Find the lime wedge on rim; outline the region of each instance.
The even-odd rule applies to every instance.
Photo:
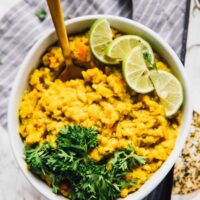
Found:
[[[130,88],[139,93],[147,93],[153,91],[154,89],[153,85],[149,77],[149,71],[146,65],[145,61],[143,57],[143,52],[140,46],[137,46],[131,50],[124,60],[123,59],[122,68],[123,74],[127,84],[128,84]]]
[[[125,36],[121,36],[112,41],[108,46],[106,52],[107,56],[111,58],[116,59],[119,61],[123,60],[130,51],[134,48],[138,46],[140,46],[141,50],[143,53],[148,52],[151,56],[152,59],[151,62],[154,63],[154,56],[153,51],[151,47],[148,42],[145,41],[145,40],[138,36],[134,35],[123,35]]]
[[[182,104],[183,102],[183,89],[181,84],[177,78],[172,74],[166,71],[162,70],[151,70],[149,74],[158,96],[159,96],[163,105],[165,109],[166,115],[168,117],[173,116],[178,110]]]
[[[92,52],[97,59],[103,63],[108,64],[117,64],[118,62],[114,59],[110,58],[106,56],[106,48],[108,44],[112,41],[112,30],[111,30],[109,22],[104,18],[100,18],[95,21],[91,27],[89,35],[89,44]]]

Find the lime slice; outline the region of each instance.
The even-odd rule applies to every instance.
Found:
[[[151,47],[148,42],[145,41],[145,40],[138,36],[134,35],[125,35],[120,37],[119,37],[112,41],[107,48],[106,52],[107,56],[114,59],[121,60],[126,57],[127,53],[128,53],[134,48],[138,46],[142,47],[141,48],[142,53],[148,52],[151,56],[151,62],[154,63],[154,56],[153,51]]]
[[[139,93],[146,93],[150,92],[154,90],[154,88],[151,81],[149,77],[149,71],[145,63],[145,61],[143,57],[143,53],[141,48],[142,47],[138,46],[134,48],[133,48],[126,57],[123,61],[122,66],[123,73],[126,81],[130,88]]]
[[[105,51],[107,46],[112,40],[112,30],[111,30],[109,22],[104,18],[99,18],[101,19],[97,19],[91,27],[89,37],[89,44],[92,52],[97,59],[102,62],[106,64],[117,64],[118,62],[114,59],[107,57]]]
[[[178,110],[182,104],[183,102],[183,90],[181,84],[176,77],[172,74],[166,71],[160,70],[151,70],[150,73],[150,78],[152,81],[158,96],[160,97],[161,101],[164,106],[166,114],[167,117],[173,116]]]

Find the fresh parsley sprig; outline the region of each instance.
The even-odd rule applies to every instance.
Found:
[[[47,15],[47,13],[45,9],[43,8],[42,8],[35,13],[35,14],[41,22],[45,20]]]
[[[129,182],[124,179],[127,172],[135,167],[145,164],[145,160],[143,157],[136,155],[130,145],[125,149],[119,149],[107,158],[97,162],[88,156],[88,153],[98,145],[97,135],[98,137],[98,131],[92,128],[86,128],[79,126],[67,126],[59,131],[56,141],[56,148],[51,147],[49,143],[31,147],[29,146],[25,147],[25,159],[31,171],[38,176],[46,176],[50,181],[52,185],[52,189],[55,193],[59,192],[62,182],[68,182],[70,186],[70,200],[113,200],[120,196],[120,190],[126,187],[134,186],[136,184],[136,180]]]

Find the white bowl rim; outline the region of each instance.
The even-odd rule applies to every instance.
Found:
[[[179,145],[175,145],[175,147],[168,158],[163,164],[145,184],[151,181],[151,184],[145,187],[145,192],[140,192],[140,190],[143,186],[137,191],[128,195],[125,199],[128,200],[133,198],[134,200],[138,200],[142,199],[152,191],[164,178],[170,170],[179,156],[184,145],[188,134],[185,133],[190,131],[189,130],[192,119],[192,115],[191,100],[189,93],[189,82],[184,69],[183,65],[176,54],[168,44],[157,34],[153,31],[147,27],[133,20],[118,16],[108,15],[87,15],[85,16],[77,17],[69,20],[65,22],[65,25],[74,24],[72,23],[88,20],[94,20],[98,18],[103,17],[107,18],[111,20],[118,20],[133,26],[133,25],[144,31],[153,37],[165,48],[176,63],[184,82],[185,90],[188,95],[186,95],[185,100],[187,103],[185,110],[186,119],[187,119],[183,129],[184,135],[183,139],[179,143]],[[15,142],[12,136],[12,117],[13,103],[15,95],[15,91],[25,68],[27,63],[34,53],[36,49],[40,46],[44,39],[50,36],[56,30],[52,29],[41,38],[32,48],[29,52],[24,61],[21,65],[18,72],[14,82],[13,86],[9,100],[8,113],[8,127],[9,137],[13,153],[16,160],[21,170],[27,179],[34,187],[36,189],[44,196],[51,200],[56,200],[49,194],[44,194],[43,190],[33,183],[31,179],[28,175],[29,172],[23,170],[23,162],[20,157],[16,152]],[[160,179],[156,183],[150,180],[155,180]],[[132,198],[131,198],[131,194],[136,194]]]

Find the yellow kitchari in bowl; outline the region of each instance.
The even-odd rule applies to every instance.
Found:
[[[102,52],[102,47],[98,49],[91,48],[88,32],[70,36],[70,46],[74,61],[85,67],[82,73],[83,78],[63,82],[58,79],[54,80],[59,69],[65,63],[60,46],[51,46],[43,56],[39,67],[32,72],[29,81],[29,86],[22,99],[19,108],[19,117],[20,121],[19,132],[25,143],[25,159],[31,171],[46,182],[51,187],[55,193],[59,193],[72,199],[115,199],[120,196],[125,197],[130,193],[139,189],[161,166],[171,153],[175,145],[182,116],[180,105],[170,118],[166,116],[166,108],[157,90],[151,89],[146,93],[134,91],[127,82],[125,69],[120,67],[121,58],[110,62]],[[148,60],[149,54],[138,59],[144,59],[145,67],[149,68],[148,64],[157,71],[162,70],[171,75],[172,71],[160,55],[152,51],[148,44],[142,41],[143,47],[141,51],[148,49],[152,60]],[[119,37],[123,34],[111,29],[112,38]],[[141,60],[133,59],[135,63],[130,65],[138,65]],[[145,91],[143,84],[139,91]],[[135,82],[134,87],[139,87]],[[137,35],[134,39],[138,40]],[[95,58],[93,55],[95,50]]]

